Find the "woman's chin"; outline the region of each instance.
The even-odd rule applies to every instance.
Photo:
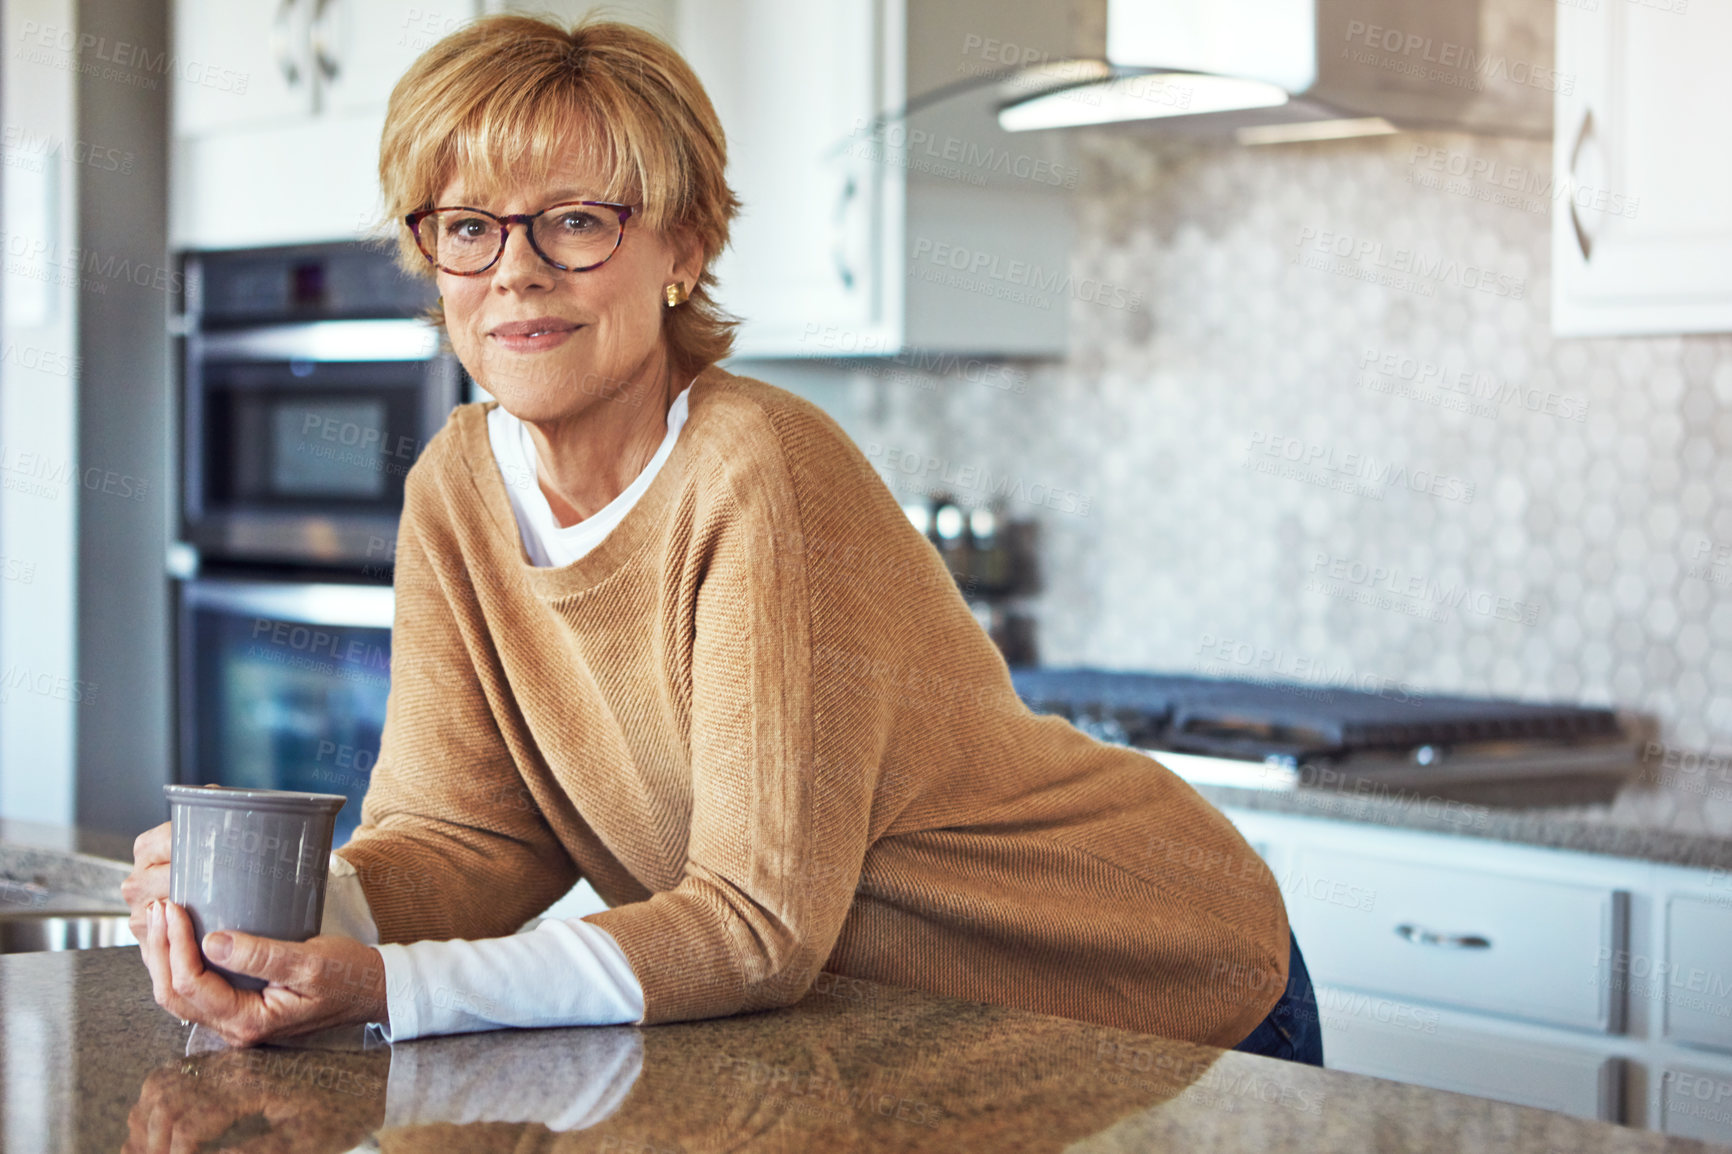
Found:
[[[655,395],[656,390],[625,374],[606,373],[589,364],[563,363],[556,368],[546,363],[530,368],[522,364],[501,365],[497,361],[484,365],[484,373],[477,376],[479,383],[510,414],[522,420],[541,422],[573,417],[597,407],[633,406]]]
[[[514,383],[497,390],[484,386],[506,412],[524,422],[539,424],[558,422],[578,416],[599,403],[597,398],[583,393],[569,385],[563,388],[545,386],[525,387],[519,383]]]

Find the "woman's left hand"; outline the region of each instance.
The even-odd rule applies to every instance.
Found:
[[[205,936],[205,953],[216,963],[234,972],[268,980],[270,984],[262,991],[239,990],[204,964],[189,916],[181,906],[161,899],[151,904],[141,951],[151,975],[155,1002],[179,1018],[206,1026],[232,1046],[246,1047],[275,1038],[303,1034],[331,1027],[388,1021],[384,964],[379,952],[346,936],[320,935],[300,944],[235,932],[214,932]]]

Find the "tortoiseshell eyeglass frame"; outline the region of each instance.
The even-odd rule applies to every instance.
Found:
[[[560,271],[583,272],[598,268],[612,258],[623,242],[626,222],[631,218],[637,206],[592,200],[562,201],[534,213],[522,213],[503,216],[468,206],[438,206],[409,213],[404,220],[424,257],[437,268],[452,275],[463,276],[481,275],[491,270],[503,256],[511,225],[524,224],[527,238],[532,249],[542,261]],[[576,206],[608,208],[618,213],[619,231],[613,246],[601,260],[586,266],[567,266],[553,259],[536,244],[532,222],[547,213]],[[448,211],[472,212],[499,223],[499,234],[497,250],[492,260],[481,268],[463,271],[452,269],[438,262],[420,232],[420,224],[433,214]]]

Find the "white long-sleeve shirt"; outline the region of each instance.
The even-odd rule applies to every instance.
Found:
[[[384,1033],[388,1041],[499,1028],[626,1024],[641,1021],[644,1011],[643,991],[622,950],[607,932],[579,918],[544,920],[532,930],[503,938],[382,944],[355,869],[333,853],[321,932],[345,935],[379,950],[385,967],[389,1024]],[[571,564],[598,546],[643,495],[670,454],[687,415],[689,384],[669,407],[666,435],[648,464],[618,497],[591,516],[569,527],[559,526],[537,480],[535,449],[526,426],[499,406],[489,414],[489,440],[517,521],[526,554],[536,566],[557,567]]]

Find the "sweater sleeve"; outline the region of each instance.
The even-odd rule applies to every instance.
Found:
[[[338,854],[356,868],[381,943],[507,935],[546,908],[578,881],[578,871],[531,796],[491,713],[484,677],[503,693],[503,676],[496,669],[478,670],[473,652],[492,653],[472,597],[456,610],[445,584],[467,581],[460,567],[442,572],[431,563],[424,520],[437,497],[424,491],[418,467],[410,477],[397,549],[391,685],[380,751],[362,807],[362,825]]]
[[[736,477],[727,487],[726,506],[707,519],[704,570],[693,613],[691,736],[692,810],[683,876],[672,889],[588,917],[617,940],[643,987],[644,1024],[721,1016],[792,1004],[804,995],[830,954],[851,907],[865,852],[876,763],[866,725],[856,739],[831,743],[821,756],[815,736],[811,601],[804,559],[766,548],[775,530],[796,528],[800,516],[787,475],[762,470]]]

